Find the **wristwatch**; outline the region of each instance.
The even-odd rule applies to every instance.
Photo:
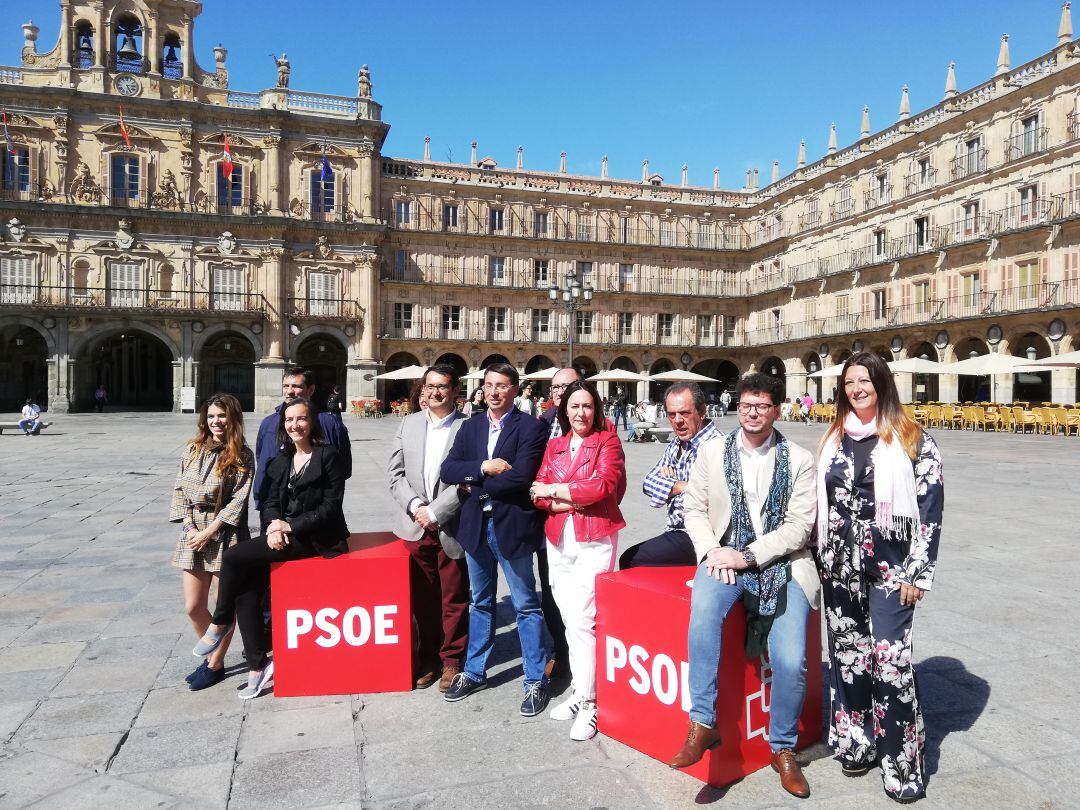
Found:
[[[743,549],[741,553],[745,562],[749,568],[757,568],[757,562],[756,557],[753,552],[748,549]]]

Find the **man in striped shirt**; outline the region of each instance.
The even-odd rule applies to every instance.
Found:
[[[664,394],[665,409],[674,433],[661,458],[644,478],[643,489],[654,508],[667,507],[666,529],[663,533],[626,550],[620,557],[620,569],[650,566],[693,566],[698,563],[691,540],[684,526],[683,509],[683,495],[691,468],[702,445],[722,435],[718,429],[706,418],[706,400],[701,388],[695,383],[673,383]]]

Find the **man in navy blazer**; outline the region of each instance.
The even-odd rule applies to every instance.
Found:
[[[460,428],[440,471],[443,482],[468,489],[468,497],[461,508],[457,538],[466,555],[472,593],[468,645],[464,670],[457,674],[444,696],[447,701],[459,701],[486,686],[486,665],[495,637],[495,600],[499,567],[506,578],[515,612],[522,654],[525,695],[520,709],[522,716],[534,716],[545,710],[548,700],[545,666],[548,658],[543,639],[544,620],[533,571],[533,557],[544,542],[543,515],[533,507],[528,490],[539,469],[548,438],[548,425],[515,409],[513,402],[518,392],[518,373],[510,364],[496,363],[486,369],[483,386],[489,409],[468,419]]]

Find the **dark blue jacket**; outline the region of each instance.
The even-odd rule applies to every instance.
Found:
[[[547,443],[549,428],[545,423],[514,408],[507,416],[492,457],[505,459],[513,469],[490,478],[481,472],[481,465],[488,457],[489,418],[486,413],[477,414],[463,423],[441,468],[441,479],[448,484],[469,484],[473,489],[460,511],[457,539],[468,554],[474,555],[486,538],[482,537],[484,503],[492,504],[492,518],[500,551],[505,558],[510,559],[534,554],[545,541],[543,531],[544,514],[535,509],[529,497],[529,489],[539,469]]]
[[[267,472],[270,462],[279,455],[282,449],[277,440],[277,432],[280,421],[280,413],[283,403],[278,405],[274,412],[263,419],[258,430],[256,445],[256,473],[253,485],[253,496],[256,509],[261,510],[267,499],[269,482],[267,476]],[[346,479],[351,477],[352,468],[351,445],[349,434],[340,416],[319,411],[317,415],[327,444],[337,449],[339,465]]]

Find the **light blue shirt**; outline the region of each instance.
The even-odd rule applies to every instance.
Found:
[[[493,458],[494,450],[503,429],[508,418],[516,409],[516,407],[512,407],[499,419],[498,423],[493,422],[491,418],[490,412],[487,412],[488,426],[489,430],[487,444],[487,457],[489,460]],[[486,502],[483,511],[487,512],[491,511],[491,504]]]

